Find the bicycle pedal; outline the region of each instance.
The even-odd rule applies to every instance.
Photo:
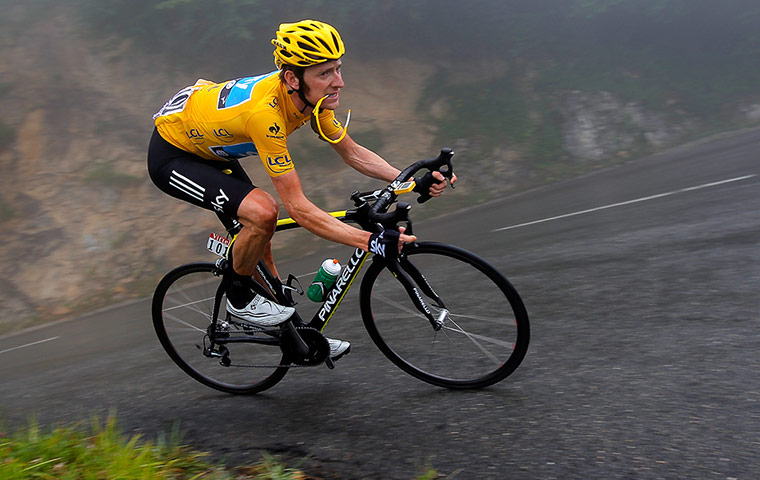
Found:
[[[349,354],[351,350],[351,349],[350,345],[344,352],[337,356],[332,358],[328,357],[325,361],[325,363],[329,369],[334,369],[335,367],[335,362],[340,359]]]

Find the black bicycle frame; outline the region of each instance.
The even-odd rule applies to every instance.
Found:
[[[304,325],[322,331],[330,320],[361,270],[370,253],[357,248],[348,262],[344,267],[332,288],[326,292],[324,301],[309,323],[304,323],[296,311],[291,318],[298,325]],[[284,305],[289,305],[293,303],[285,294],[285,289],[280,279],[273,275],[263,263],[259,262],[257,266],[257,271],[265,281],[266,285],[274,294],[277,302]]]
[[[388,207],[396,200],[396,192],[411,192],[415,183],[406,181],[418,171],[425,168],[429,170],[425,177],[432,177],[431,171],[437,170],[449,180],[453,174],[451,159],[453,152],[449,149],[443,149],[437,158],[416,162],[408,167],[386,188],[366,193],[354,192],[351,196],[357,209],[332,214],[343,221],[358,223],[364,230],[371,231],[389,227],[394,228],[398,223],[407,222],[407,234],[412,234],[411,221],[408,217],[409,205],[399,203],[395,211],[387,212]],[[357,247],[335,283],[326,294],[325,299],[314,317],[306,324],[296,311],[284,325],[296,341],[299,352],[306,354],[309,349],[293,327],[307,326],[322,332],[332,317],[364,265],[369,253]],[[402,284],[416,307],[429,321],[435,330],[441,329],[443,317],[435,318],[420,294],[418,287],[443,310],[442,315],[447,315],[444,304],[421,273],[402,255],[402,259],[387,261],[386,266],[397,280]],[[221,307],[221,301],[229,281],[227,273],[229,265],[222,269],[223,279],[216,295],[213,316],[209,334],[212,343],[223,343],[247,341],[253,343],[272,343],[271,337],[263,338],[252,335],[240,338],[215,335],[215,329]],[[286,286],[260,261],[255,268],[278,303],[287,306],[293,306],[291,276]],[[240,229],[240,224],[222,214],[217,214],[231,235]],[[278,225],[277,231],[298,227],[300,225],[288,218],[286,224]],[[417,200],[421,203],[431,198],[426,189]]]

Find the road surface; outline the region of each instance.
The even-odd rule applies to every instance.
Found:
[[[419,237],[449,242],[473,250],[503,270],[523,296],[531,318],[531,344],[525,361],[510,378],[486,390],[471,392],[449,391],[424,384],[398,370],[376,350],[360,323],[357,292],[353,292],[329,326],[327,334],[352,341],[352,351],[333,372],[325,368],[292,370],[280,384],[258,396],[238,397],[214,392],[184,375],[162,351],[151,328],[148,299],[0,339],[1,417],[22,425],[31,414],[44,423],[83,420],[115,410],[123,430],[153,438],[179,422],[185,442],[231,464],[259,461],[262,451],[305,460],[302,468],[319,477],[346,479],[411,479],[427,465],[458,479],[747,479],[760,477],[760,203],[760,131],[756,130],[672,150],[573,180],[541,188],[417,225]],[[347,258],[351,249],[334,249],[280,266],[281,271],[308,275],[328,253]]]

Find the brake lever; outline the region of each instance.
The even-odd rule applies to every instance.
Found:
[[[451,177],[444,176],[444,178],[447,184],[450,188],[455,189],[455,186],[453,182],[452,184],[452,180],[453,176]]]
[[[382,226],[383,229],[394,228],[392,229],[397,229],[397,225],[402,222],[409,222],[409,212],[412,206],[405,202],[398,202],[393,210],[383,213],[377,213],[371,214],[370,220],[375,223]]]
[[[453,177],[453,166],[451,161],[454,151],[448,148],[444,148],[438,157],[425,162],[431,164],[430,166],[426,165],[425,168],[431,169],[418,181],[414,191],[420,194],[416,201],[421,204],[432,198],[429,193],[429,189],[432,184],[438,182],[433,176],[432,172],[437,171],[442,174],[448,186],[455,188],[454,184],[450,181]]]
[[[453,150],[447,148],[443,148],[439,157],[443,163],[438,170],[444,177],[444,179],[451,188],[455,188],[455,185],[451,181],[454,174],[453,169],[453,165],[451,159],[454,154]]]

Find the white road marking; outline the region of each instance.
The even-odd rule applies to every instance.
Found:
[[[55,340],[61,337],[59,336],[58,336],[50,338],[30,343],[7,349],[0,351],[0,355],[1,354],[28,347]]]
[[[551,217],[533,221],[500,228],[491,231],[497,232],[524,227],[566,218],[590,213],[598,211],[632,204],[674,195],[681,193],[707,188],[728,183],[749,179],[758,176],[754,174],[743,176],[681,189],[659,194],[618,203],[602,206],[580,211]]]

